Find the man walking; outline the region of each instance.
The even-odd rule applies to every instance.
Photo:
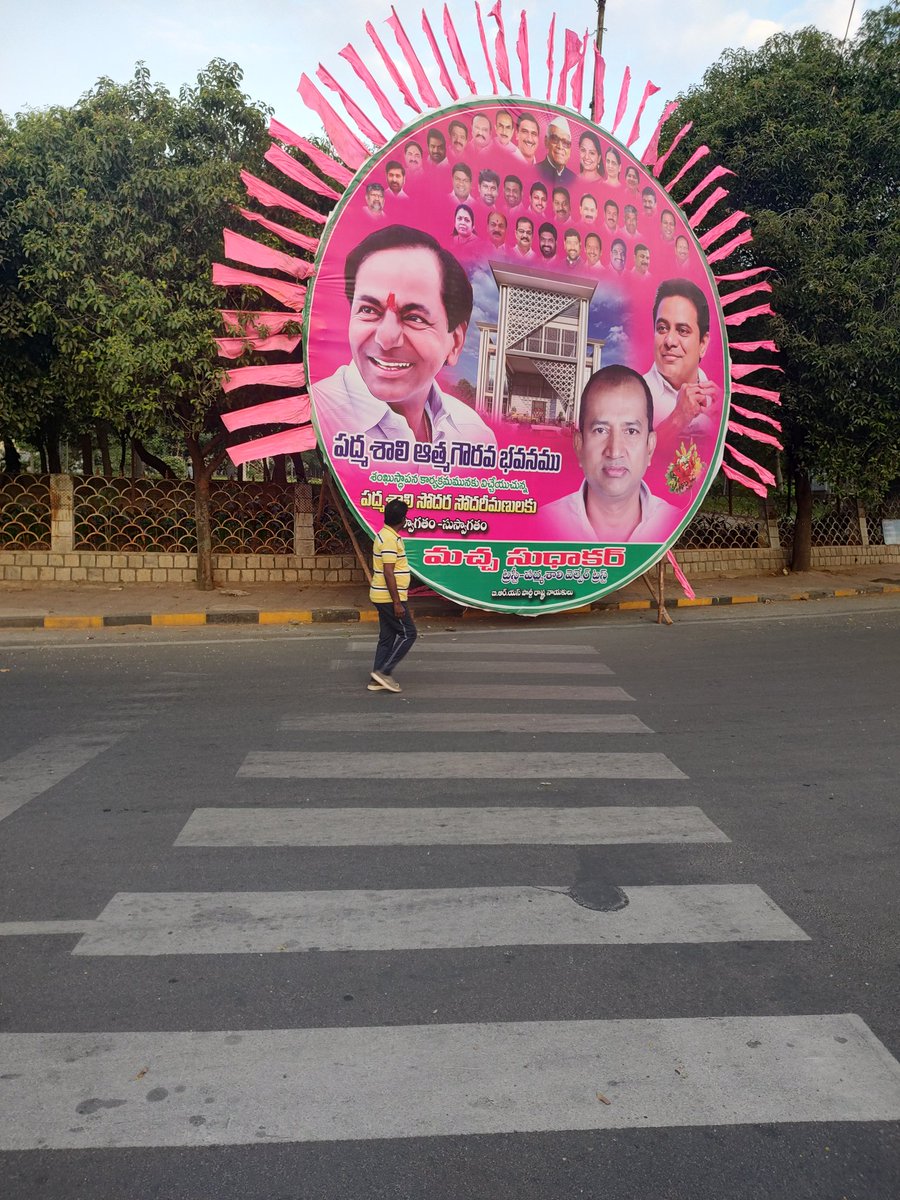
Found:
[[[384,525],[373,541],[373,574],[369,595],[378,613],[380,633],[368,690],[398,692],[402,690],[391,674],[393,669],[411,649],[417,634],[407,601],[410,578],[410,570],[403,540],[400,536],[408,511],[408,504],[397,498],[387,501],[384,512]]]

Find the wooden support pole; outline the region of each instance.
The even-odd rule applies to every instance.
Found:
[[[352,544],[358,561],[369,584],[372,580],[372,574],[367,558],[363,553],[339,492],[328,474],[323,473],[323,488],[328,484],[330,495]]]

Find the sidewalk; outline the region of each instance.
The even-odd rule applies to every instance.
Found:
[[[299,586],[295,584],[250,584],[203,592],[189,585],[98,585],[10,584],[0,584],[0,629],[79,629],[134,625],[170,627],[233,624],[271,625],[367,621],[375,618],[364,585]],[[875,564],[838,572],[812,571],[804,574],[751,576],[699,575],[690,579],[697,599],[688,600],[667,571],[666,604],[669,609],[783,601],[815,601],[840,597],[900,594],[900,564]],[[657,607],[644,582],[640,579],[586,608],[555,616],[558,620],[594,612],[641,611]],[[517,620],[509,615],[464,608],[431,593],[412,598],[416,618]]]

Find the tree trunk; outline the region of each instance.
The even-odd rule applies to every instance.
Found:
[[[796,474],[796,515],[793,538],[791,568],[795,572],[809,571],[811,563],[812,505],[812,491],[810,477],[804,472],[798,470]]]
[[[176,476],[174,471],[167,463],[150,452],[145,448],[140,440],[136,438],[132,440],[132,447],[143,463],[155,469],[163,478],[175,480]]]
[[[79,449],[82,461],[82,473],[86,478],[93,475],[93,443],[89,433],[84,433],[79,436]]]
[[[282,454],[274,457],[272,467],[272,481],[278,484],[287,484],[286,456]]]
[[[101,455],[102,471],[105,478],[111,478],[113,474],[109,447],[107,427],[103,424],[96,424],[96,436],[98,445]]]
[[[41,422],[41,432],[45,453],[41,462],[46,464],[46,471],[52,474],[62,474],[59,440],[59,422],[51,418],[47,418]]]
[[[304,483],[308,482],[304,460],[301,453],[295,453],[290,455],[295,474],[295,479],[297,483]]]
[[[199,464],[192,454],[192,461],[194,465],[194,491],[197,546],[197,585],[202,590],[213,590],[212,553],[210,511],[210,480],[201,458]]]
[[[4,465],[5,472],[11,475],[17,475],[21,473],[22,464],[17,448],[14,442],[11,438],[3,437],[3,443]]]

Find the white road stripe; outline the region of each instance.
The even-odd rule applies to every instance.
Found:
[[[617,911],[598,911],[575,902],[565,886],[287,892],[118,893],[87,928],[72,953],[86,955],[222,954],[321,951],[387,951],[534,945],[597,945],[807,940],[806,934],[754,885],[634,886],[618,890],[626,905]]]
[[[525,655],[532,656],[549,655],[573,657],[588,657],[597,653],[596,648],[588,645],[574,645],[570,643],[553,644],[537,641],[525,643],[500,641],[478,641],[473,639],[464,641],[445,640],[435,641],[432,636],[419,637],[414,650],[416,655],[427,653],[452,655],[463,654],[507,653],[513,655]],[[347,647],[348,651],[373,654],[376,637],[370,639],[350,641]]]
[[[0,936],[36,936],[84,934],[93,928],[94,922],[90,919],[73,920],[59,919],[52,919],[41,921],[0,922]]]
[[[124,735],[120,726],[104,732],[76,733],[53,735],[43,739],[21,752],[0,763],[0,820],[4,819],[28,802],[54,786],[119,741]]]
[[[200,1032],[10,1033],[0,1035],[5,1120],[0,1128],[0,1150],[226,1145],[557,1131],[812,1122],[889,1121],[900,1119],[900,1065],[856,1014],[477,1024]]]
[[[608,844],[730,842],[729,838],[696,807],[562,807],[322,808],[196,808],[175,840],[175,846],[256,846],[493,845],[593,845]]]
[[[595,685],[562,685],[539,683],[532,685],[524,682],[505,684],[474,683],[461,684],[441,682],[435,685],[425,681],[414,681],[409,684],[409,691],[414,691],[417,701],[427,696],[439,699],[459,699],[474,703],[490,700],[508,702],[533,700],[536,696],[542,703],[573,701],[597,703],[633,701],[633,697],[620,687]],[[377,693],[377,702],[383,702],[391,693]],[[398,676],[403,679],[404,663],[398,669]]]
[[[577,778],[587,781],[605,778],[653,779],[683,779],[687,777],[662,753],[542,752],[409,751],[403,752],[338,752],[258,751],[248,753],[237,772],[238,778],[284,779],[305,778],[376,779],[544,779]]]
[[[433,662],[406,658],[402,665],[402,674],[417,673],[483,673],[487,675],[532,675],[536,676],[558,674],[569,676],[606,676],[614,673],[607,665],[599,661],[559,661],[536,659],[517,661],[497,659],[467,660],[456,660]],[[357,669],[366,669],[361,661],[347,658],[338,658],[331,661],[331,670]]]
[[[353,732],[395,731],[404,734],[411,732],[496,732],[540,734],[554,733],[645,734],[654,732],[634,714],[565,714],[540,712],[504,713],[493,712],[471,713],[429,713],[405,712],[361,713],[351,715],[322,713],[290,715],[280,720],[279,731],[338,732],[346,736],[350,725]]]

